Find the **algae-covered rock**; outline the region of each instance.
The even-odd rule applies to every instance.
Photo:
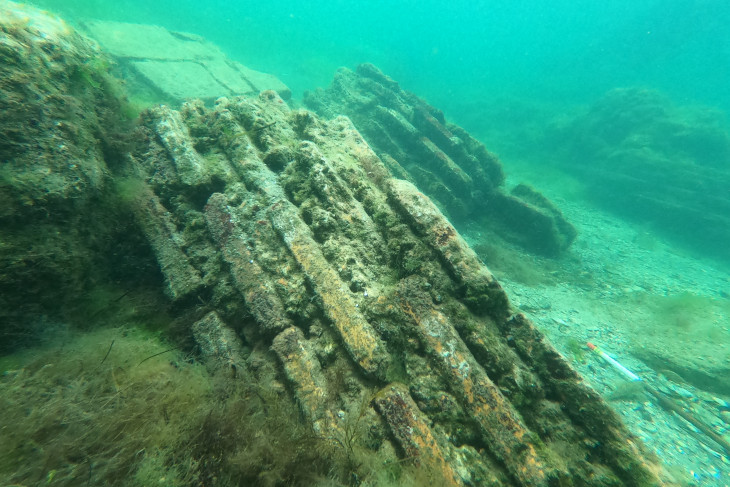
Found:
[[[199,103],[185,104],[179,113],[160,106],[145,113],[143,135],[127,169],[143,175],[183,240],[151,243],[162,263],[166,248],[179,248],[178,256],[203,279],[198,299],[217,296],[218,317],[234,329],[240,329],[247,348],[271,347],[303,415],[315,431],[348,450],[364,444],[374,454],[392,443],[408,461],[419,462],[437,484],[531,485],[651,485],[659,482],[643,461],[640,447],[612,412],[524,317],[513,317],[506,295],[499,284],[430,199],[409,182],[391,178],[387,167],[346,117],[324,120],[305,110],[291,110],[275,92],[267,91],[254,98],[219,99],[212,110]],[[169,286],[189,278],[179,265],[161,267]],[[143,228],[156,225],[154,212],[138,213]],[[368,423],[370,431],[354,439],[353,424]],[[196,255],[216,256],[221,265],[207,267]],[[185,183],[192,166],[196,168],[198,185]],[[179,164],[181,154],[196,164]]]
[[[76,234],[90,215],[116,215],[106,203],[122,201],[136,223],[123,238],[142,240],[157,263],[175,320],[168,327],[188,353],[191,367],[165,361],[166,390],[134,380],[146,399],[134,401],[134,429],[121,418],[108,430],[119,436],[135,432],[125,444],[142,463],[114,462],[114,470],[104,470],[104,459],[115,453],[114,438],[100,454],[92,452],[64,458],[63,478],[105,479],[123,467],[139,478],[175,478],[175,485],[213,484],[217,482],[312,485],[314,472],[345,485],[401,485],[638,486],[660,485],[656,467],[617,416],[522,315],[514,315],[503,289],[435,204],[411,182],[393,179],[388,168],[346,116],[325,120],[306,110],[292,110],[275,91],[265,91],[254,97],[219,98],[212,109],[195,100],[177,110],[160,105],[143,113],[128,154],[119,146],[97,151],[103,131],[79,130],[79,139],[58,139],[71,146],[69,156],[58,155],[49,135],[34,146],[19,133],[7,150],[13,176],[3,183],[14,206],[4,217],[18,235],[33,235],[21,217],[42,215],[62,239],[88,244],[87,233]],[[172,348],[128,364],[111,356],[112,368],[104,366],[115,339],[103,357],[79,361],[82,373],[96,375],[104,408],[122,414],[126,390],[118,385],[115,374],[131,374]],[[181,397],[178,370],[194,370],[200,384],[189,420],[181,408],[153,402]],[[67,188],[50,202],[42,196],[49,181],[22,180],[21,164],[34,168],[30,153]],[[76,281],[106,275],[120,262],[98,258],[102,245],[84,263],[88,270],[63,266]],[[42,281],[18,271],[25,254],[6,253],[15,265],[2,277],[8,289]],[[501,173],[485,159],[478,172],[451,175],[467,187],[478,177],[496,186]],[[6,41],[44,46],[45,38],[29,22]],[[41,472],[50,461],[10,477],[48,482],[55,474]],[[196,356],[223,373],[209,391]],[[148,445],[139,436],[150,424],[165,434]],[[76,170],[83,187],[74,187],[62,164],[82,166]],[[81,92],[73,103],[93,101],[94,83]],[[28,77],[32,55],[15,61]],[[40,71],[34,84],[56,79],[53,73]],[[115,200],[102,189],[111,177],[115,182]],[[80,404],[92,403],[97,394],[84,390]],[[31,114],[9,128],[31,124]],[[386,114],[409,130],[396,112]],[[50,129],[50,120],[39,115],[38,122]],[[104,176],[97,184],[92,176],[99,170]],[[61,83],[48,89],[70,88],[74,85]]]
[[[110,165],[115,164],[127,137],[121,133],[125,128],[115,84],[107,75],[108,61],[95,45],[75,32],[60,19],[35,9],[10,2],[0,2],[0,269],[0,321],[4,326],[0,349],[11,348],[19,340],[33,341],[38,337],[27,326],[28,317],[53,309],[84,297],[94,286],[95,281],[117,273],[102,264],[120,250],[117,236],[128,231],[132,221],[120,213],[110,198]],[[137,269],[138,275],[146,274],[146,270]]]
[[[676,105],[658,92],[635,88],[611,90],[581,114],[556,129],[550,141],[555,147],[563,167],[585,184],[591,197],[603,207],[640,222],[649,223],[664,234],[704,252],[730,260],[730,194],[727,189],[730,184],[730,135],[724,115],[711,108]]]
[[[523,192],[506,193],[501,188],[504,178],[500,161],[464,129],[446,120],[443,113],[412,93],[402,90],[397,83],[370,64],[362,64],[354,71],[344,68],[338,70],[330,87],[325,90],[321,89],[305,94],[304,104],[322,116],[332,117],[342,113],[351,118],[355,125],[395,177],[409,180],[436,202],[458,228],[473,223],[495,230],[500,236],[533,252],[556,257],[569,247],[576,235],[576,231],[557,208],[541,195],[539,204],[533,196],[525,198]],[[538,193],[533,190],[531,196]]]

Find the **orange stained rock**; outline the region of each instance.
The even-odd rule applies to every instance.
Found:
[[[433,434],[424,415],[419,410],[408,392],[407,387],[401,384],[391,384],[379,392],[374,401],[379,411],[388,424],[393,434],[405,453],[406,458],[412,459],[416,464],[425,466],[441,478],[430,478],[433,485],[446,486],[459,486],[464,485],[460,477],[446,460],[444,453]]]
[[[483,436],[493,453],[506,465],[509,472],[523,485],[537,486],[546,485],[545,467],[534,446],[529,441],[528,429],[523,423],[519,415],[471,354],[446,316],[439,311],[429,307],[420,307],[404,298],[401,302],[403,311],[414,320],[420,332],[421,340],[437,361],[442,372],[447,375],[454,393],[461,397],[462,403],[479,425]]]
[[[324,403],[327,396],[326,385],[319,363],[314,353],[309,347],[303,334],[298,328],[292,326],[283,331],[274,338],[272,348],[283,364],[287,377],[295,385],[295,393],[304,414],[312,421],[319,419],[323,413]]]
[[[388,356],[384,345],[377,334],[367,321],[357,309],[351,297],[349,288],[343,284],[336,271],[331,268],[314,241],[304,236],[298,235],[291,238],[289,245],[290,250],[310,280],[315,290],[323,301],[325,313],[332,322],[345,344],[348,351],[354,360],[367,372],[378,376],[384,374],[387,367]]]

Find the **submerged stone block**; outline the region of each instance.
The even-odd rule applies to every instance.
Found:
[[[295,394],[303,414],[320,430],[325,416],[325,407],[328,396],[327,384],[315,353],[299,328],[291,327],[278,334],[273,340],[272,349],[277,355],[283,366],[287,377],[295,387]]]
[[[563,123],[551,134],[549,144],[559,149],[554,159],[565,171],[585,185],[587,194],[600,206],[637,222],[650,225],[658,232],[702,253],[730,261],[730,152],[730,132],[724,115],[714,108],[691,105],[679,106],[658,92],[640,88],[619,88],[610,91],[572,120]]]
[[[195,34],[171,31],[160,26],[100,20],[86,20],[80,24],[88,35],[97,41],[118,63],[123,77],[135,85],[135,91],[146,93],[145,97],[162,102],[170,102],[178,104],[187,99],[198,98],[210,102],[221,96],[252,94],[267,90],[275,90],[285,99],[292,97],[289,88],[274,75],[258,72],[230,59],[215,45]]]
[[[439,473],[440,478],[430,479],[435,485],[452,486],[460,486],[465,484],[452,466],[446,459],[445,455],[434,436],[427,419],[420,411],[408,392],[408,388],[400,384],[391,384],[379,392],[374,401],[376,406],[387,422],[393,435],[408,458],[420,465],[424,465]]]
[[[178,214],[193,221],[202,214],[207,223],[194,234],[225,261],[217,278],[206,279],[212,296],[229,295],[215,306],[229,310],[226,300],[242,303],[247,312],[241,323],[244,337],[253,347],[271,347],[302,411],[315,430],[338,445],[352,450],[358,421],[368,421],[369,429],[377,429],[372,409],[362,398],[370,398],[406,459],[418,463],[448,486],[488,477],[493,485],[549,486],[589,483],[600,477],[599,485],[659,485],[642,459],[623,464],[637,446],[624,426],[611,422],[609,431],[593,431],[607,442],[597,448],[585,432],[604,428],[600,410],[613,417],[609,407],[588,390],[563,357],[550,353],[533,327],[528,335],[537,342],[528,346],[523,322],[512,319],[510,305],[498,282],[433,202],[408,181],[392,179],[387,167],[344,116],[326,121],[305,110],[290,110],[277,94],[266,91],[255,98],[220,99],[214,110],[188,106],[179,116],[191,137],[145,137],[138,153],[157,158],[142,165],[149,170],[174,166],[171,140],[198,152],[201,159],[223,158],[230,171],[206,199],[201,212],[194,211],[206,186],[177,193]],[[152,131],[170,115],[153,110],[146,125]],[[582,396],[590,403],[590,415],[573,408]],[[583,394],[572,399],[558,394],[570,390]],[[393,382],[412,384],[409,390]]]
[[[129,152],[107,147],[105,153],[115,164],[101,165],[101,159],[80,157],[68,171],[88,171],[119,179],[132,240],[160,270],[145,275],[169,293],[171,330],[181,330],[181,343],[194,336],[201,355],[255,380],[242,390],[233,387],[231,374],[218,375],[212,394],[240,391],[253,396],[268,389],[242,410],[267,415],[269,406],[284,409],[296,404],[319,443],[337,449],[347,470],[345,481],[368,478],[367,465],[413,466],[430,475],[435,485],[550,486],[649,486],[661,483],[638,442],[598,396],[525,318],[513,315],[503,290],[435,204],[410,182],[394,180],[382,160],[345,116],[326,121],[305,110],[291,110],[277,93],[266,90],[254,97],[220,98],[213,109],[194,101],[177,110],[159,107],[146,111],[130,135]],[[428,139],[439,147],[431,153],[445,165],[455,163],[467,174],[462,183],[500,179],[486,152],[460,150],[462,133],[444,124],[441,114],[427,107],[414,124],[407,105],[396,97],[388,106],[412,125],[429,124]],[[72,188],[53,201],[62,203],[60,212],[42,198],[44,181],[24,195],[43,210],[2,217],[22,230],[22,219],[44,213],[55,231],[84,234],[86,220],[67,217],[94,208],[93,201],[118,202],[94,184]],[[39,130],[39,145],[27,145],[17,120],[6,123],[16,138],[4,147],[13,168],[38,166],[67,175],[54,157],[58,148]],[[102,154],[92,124],[62,140],[73,154]],[[228,418],[225,444],[219,431],[201,431],[211,449],[237,442],[235,409],[210,413]],[[11,264],[12,283],[4,272],[3,290],[23,287],[18,265],[28,254],[3,254]],[[33,101],[18,83],[3,103],[19,117],[25,114],[15,99]],[[398,85],[367,66],[360,74],[391,90]],[[206,474],[229,475],[221,447]],[[96,96],[81,97],[77,108],[93,117]],[[12,197],[22,202],[22,187],[3,181]],[[30,35],[43,46],[44,38],[22,22],[25,42]],[[56,133],[61,130],[42,120],[41,129]],[[27,66],[0,45],[0,54]],[[117,265],[94,254],[100,267]],[[79,281],[94,275],[77,271],[71,276]],[[289,445],[271,444],[273,456]],[[81,76],[76,81],[99,95]],[[47,61],[43,50],[33,53]]]
[[[204,358],[214,363],[215,365],[230,368],[235,376],[237,367],[243,366],[242,344],[240,339],[233,330],[224,323],[215,311],[211,311],[200,320],[194,323],[192,327],[192,332]]]
[[[362,64],[354,71],[344,68],[337,72],[331,86],[325,90],[319,89],[305,95],[304,104],[323,116],[348,115],[395,176],[409,180],[436,202],[437,206],[448,216],[458,229],[468,224],[485,225],[495,228],[502,238],[520,245],[529,251],[550,256],[558,256],[568,248],[576,236],[576,231],[557,208],[540,194],[540,198],[548,205],[536,205],[533,197],[523,200],[521,191],[509,195],[502,188],[504,177],[499,159],[462,128],[446,121],[444,114],[415,95],[400,88],[399,84],[370,64]]]

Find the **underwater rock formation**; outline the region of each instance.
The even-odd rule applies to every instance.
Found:
[[[149,102],[178,104],[187,99],[200,98],[209,103],[221,96],[252,94],[269,89],[275,90],[285,99],[290,99],[291,92],[283,82],[273,75],[256,71],[230,59],[214,44],[197,35],[184,32],[170,31],[158,25],[135,24],[102,20],[87,20],[80,23],[83,30],[100,44],[103,49],[117,64],[122,77],[131,85],[137,97]]]
[[[368,441],[374,455],[392,441],[404,459],[422,464],[437,485],[618,485],[652,485],[658,482],[642,458],[642,451],[607,405],[590,389],[525,317],[513,315],[504,291],[435,205],[410,182],[396,179],[345,116],[326,121],[305,110],[291,110],[274,91],[264,92],[257,98],[219,99],[212,110],[197,102],[186,103],[179,112],[163,106],[146,111],[138,149],[131,156],[127,169],[146,180],[136,215],[162,265],[170,297],[184,306],[187,301],[203,302],[217,313],[195,327],[203,350],[212,350],[221,325],[240,330],[247,347],[270,347],[303,414],[319,436],[345,439],[352,419],[369,424]],[[226,364],[241,352],[210,352]],[[245,354],[235,366],[249,367]],[[213,322],[216,332],[200,335]]]
[[[66,88],[67,74],[32,69],[39,46],[83,69],[84,57],[74,62],[80,39],[68,30],[43,34],[36,22],[23,22],[16,32],[5,32],[0,53],[28,83],[4,81],[3,102],[16,116],[2,130],[13,137],[2,147],[11,171],[3,182],[12,212],[3,215],[18,234],[31,236],[40,214],[59,236],[44,245],[71,237],[77,245],[93,241],[85,231],[88,216],[106,216],[104,228],[115,215],[110,197],[98,188],[115,179],[118,196],[137,222],[120,240],[145,241],[160,269],[178,331],[195,339],[200,356],[215,369],[230,369],[229,382],[255,376],[257,370],[277,368],[280,380],[266,387],[294,399],[314,438],[338,447],[349,460],[349,483],[368,486],[363,457],[378,465],[416,464],[429,485],[610,486],[659,486],[656,466],[606,403],[592,390],[523,315],[515,315],[502,288],[433,202],[410,182],[396,178],[346,117],[323,120],[307,110],[293,110],[272,90],[255,97],[220,98],[212,109],[196,100],[177,110],[162,105],[144,112],[128,148],[104,145],[91,127],[70,132],[57,127],[83,112],[93,122],[95,98],[82,92],[72,100],[66,117],[50,117],[38,103],[25,113],[20,103],[33,100],[36,92],[23,90],[42,83],[62,83],[46,89]],[[109,273],[110,262],[97,258],[107,247],[91,248],[83,267],[41,260],[30,278],[16,267],[28,257],[25,249],[3,246],[3,260],[15,265],[3,276],[3,290],[33,284],[41,294],[58,285],[56,281],[43,281],[41,273],[63,268],[70,283]],[[225,432],[203,429],[198,434],[216,438]],[[30,45],[28,55],[19,58],[13,49]],[[32,180],[20,170],[21,164],[38,177]],[[25,299],[16,291],[8,305]]]
[[[556,257],[570,246],[576,235],[575,229],[549,200],[524,184],[508,194],[501,189],[504,178],[501,165],[497,158],[461,127],[446,121],[443,113],[415,95],[401,89],[398,83],[370,64],[362,64],[354,71],[344,68],[338,70],[330,87],[307,93],[304,98],[304,105],[327,119],[343,113],[350,118],[394,176],[410,181],[436,202],[457,227],[474,222],[489,228],[495,228],[497,234],[533,252]]]
[[[669,99],[654,91],[636,88],[613,89],[582,114],[554,131],[551,141],[564,168],[584,182],[591,197],[604,207],[636,221],[649,223],[664,233],[703,252],[730,260],[730,195],[727,189],[730,185],[730,135],[725,127],[726,122],[721,113],[709,108],[675,106]]]
[[[121,213],[110,199],[110,167],[124,148],[125,137],[120,135],[125,126],[120,100],[114,96],[116,86],[106,71],[107,61],[97,48],[58,18],[11,2],[0,2],[0,243],[0,321],[4,326],[0,350],[10,349],[19,341],[36,340],[24,324],[29,316],[51,310],[57,311],[67,296],[84,296],[93,285],[93,280],[110,279],[107,256],[117,253],[115,235],[126,232],[133,221]]]

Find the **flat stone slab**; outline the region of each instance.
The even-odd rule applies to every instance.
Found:
[[[175,99],[195,98],[208,99],[223,96],[229,89],[218,82],[201,64],[190,61],[161,61],[147,60],[133,62],[132,64],[142,76],[168,96]]]
[[[102,48],[116,60],[125,79],[132,80],[133,91],[148,92],[148,98],[161,98],[159,102],[180,103],[186,99],[199,98],[209,103],[220,96],[254,95],[261,91],[274,89],[284,100],[292,97],[289,88],[274,75],[256,71],[230,59],[214,44],[195,34],[170,31],[161,26],[97,20],[86,20],[81,25],[85,32],[98,42]]]

